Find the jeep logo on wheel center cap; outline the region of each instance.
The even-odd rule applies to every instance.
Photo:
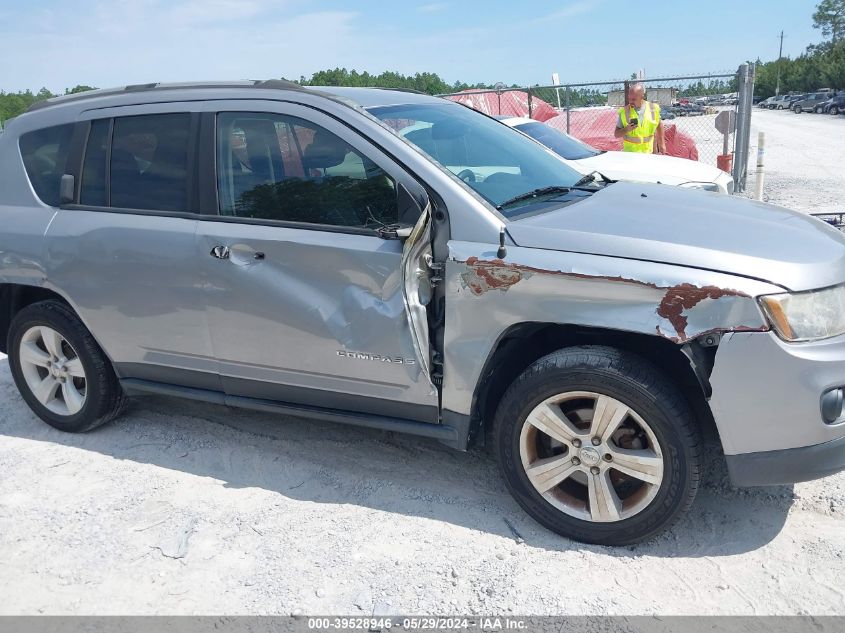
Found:
[[[580,450],[579,454],[582,462],[588,465],[594,465],[598,464],[600,460],[600,456],[597,450],[593,448],[589,447],[585,447]]]

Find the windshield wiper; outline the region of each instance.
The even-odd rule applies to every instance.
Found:
[[[606,184],[610,184],[616,182],[616,181],[609,178],[600,172],[598,171],[594,171],[584,176],[575,183],[572,187],[573,189],[581,186],[590,184],[596,181],[596,176],[600,177]]]
[[[496,208],[500,211],[505,207],[514,203],[532,199],[539,196],[544,195],[562,193],[568,193],[571,191],[571,187],[567,186],[548,186],[546,187],[538,188],[513,197],[499,204]]]
[[[571,186],[576,187],[589,184],[595,181],[596,177],[594,173],[591,173],[586,175],[581,178],[575,183]]]

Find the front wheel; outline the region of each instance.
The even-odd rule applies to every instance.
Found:
[[[588,346],[564,349],[537,360],[510,386],[498,409],[495,424],[496,451],[505,482],[520,505],[537,521],[556,533],[583,542],[606,545],[625,545],[648,539],[668,529],[692,504],[699,482],[700,437],[686,400],[657,367],[637,356],[613,348]]]

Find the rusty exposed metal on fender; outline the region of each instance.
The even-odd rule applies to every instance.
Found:
[[[504,291],[524,279],[528,279],[535,274],[559,275],[573,278],[588,279],[598,279],[617,282],[635,283],[653,288],[659,288],[655,284],[617,276],[593,276],[580,273],[557,271],[510,263],[500,259],[488,260],[482,260],[476,257],[469,257],[465,263],[468,269],[462,276],[465,286],[470,289],[473,294],[480,295],[494,289]]]
[[[686,329],[689,321],[683,312],[695,308],[698,304],[706,299],[716,300],[728,296],[735,296],[748,297],[748,295],[740,291],[709,286],[700,287],[687,283],[669,287],[663,299],[657,308],[657,314],[670,321],[681,340],[686,339]],[[747,329],[741,326],[732,330]]]
[[[746,324],[713,328],[688,336],[687,331],[689,324],[688,311],[692,310],[705,300],[717,300],[727,297],[749,298],[748,294],[739,290],[711,285],[698,286],[691,283],[682,283],[669,286],[661,286],[653,282],[619,276],[595,275],[546,269],[508,262],[501,259],[486,260],[473,256],[465,260],[466,269],[461,275],[463,286],[476,296],[480,296],[492,290],[505,291],[536,274],[562,276],[567,278],[633,284],[666,292],[655,308],[656,314],[670,323],[675,332],[674,336],[661,330],[659,325],[655,328],[658,335],[677,343],[681,343],[698,336],[721,331],[766,331],[766,326],[750,326]]]

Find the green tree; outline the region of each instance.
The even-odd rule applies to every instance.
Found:
[[[813,18],[813,27],[821,29],[823,37],[830,37],[832,43],[835,44],[840,41],[845,33],[845,0],[822,0],[817,6]]]
[[[73,88],[69,89],[66,88],[64,94],[66,95],[71,94],[75,94],[90,91],[98,89],[97,88],[85,85],[78,85]]]
[[[468,84],[458,80],[453,84],[449,84],[435,73],[423,72],[407,76],[394,71],[386,71],[376,75],[370,73],[366,71],[361,72],[344,68],[335,68],[314,72],[310,78],[303,76],[297,81],[302,85],[329,86],[376,87],[414,90],[433,95],[460,91],[470,89],[492,88],[492,86],[480,83]]]

